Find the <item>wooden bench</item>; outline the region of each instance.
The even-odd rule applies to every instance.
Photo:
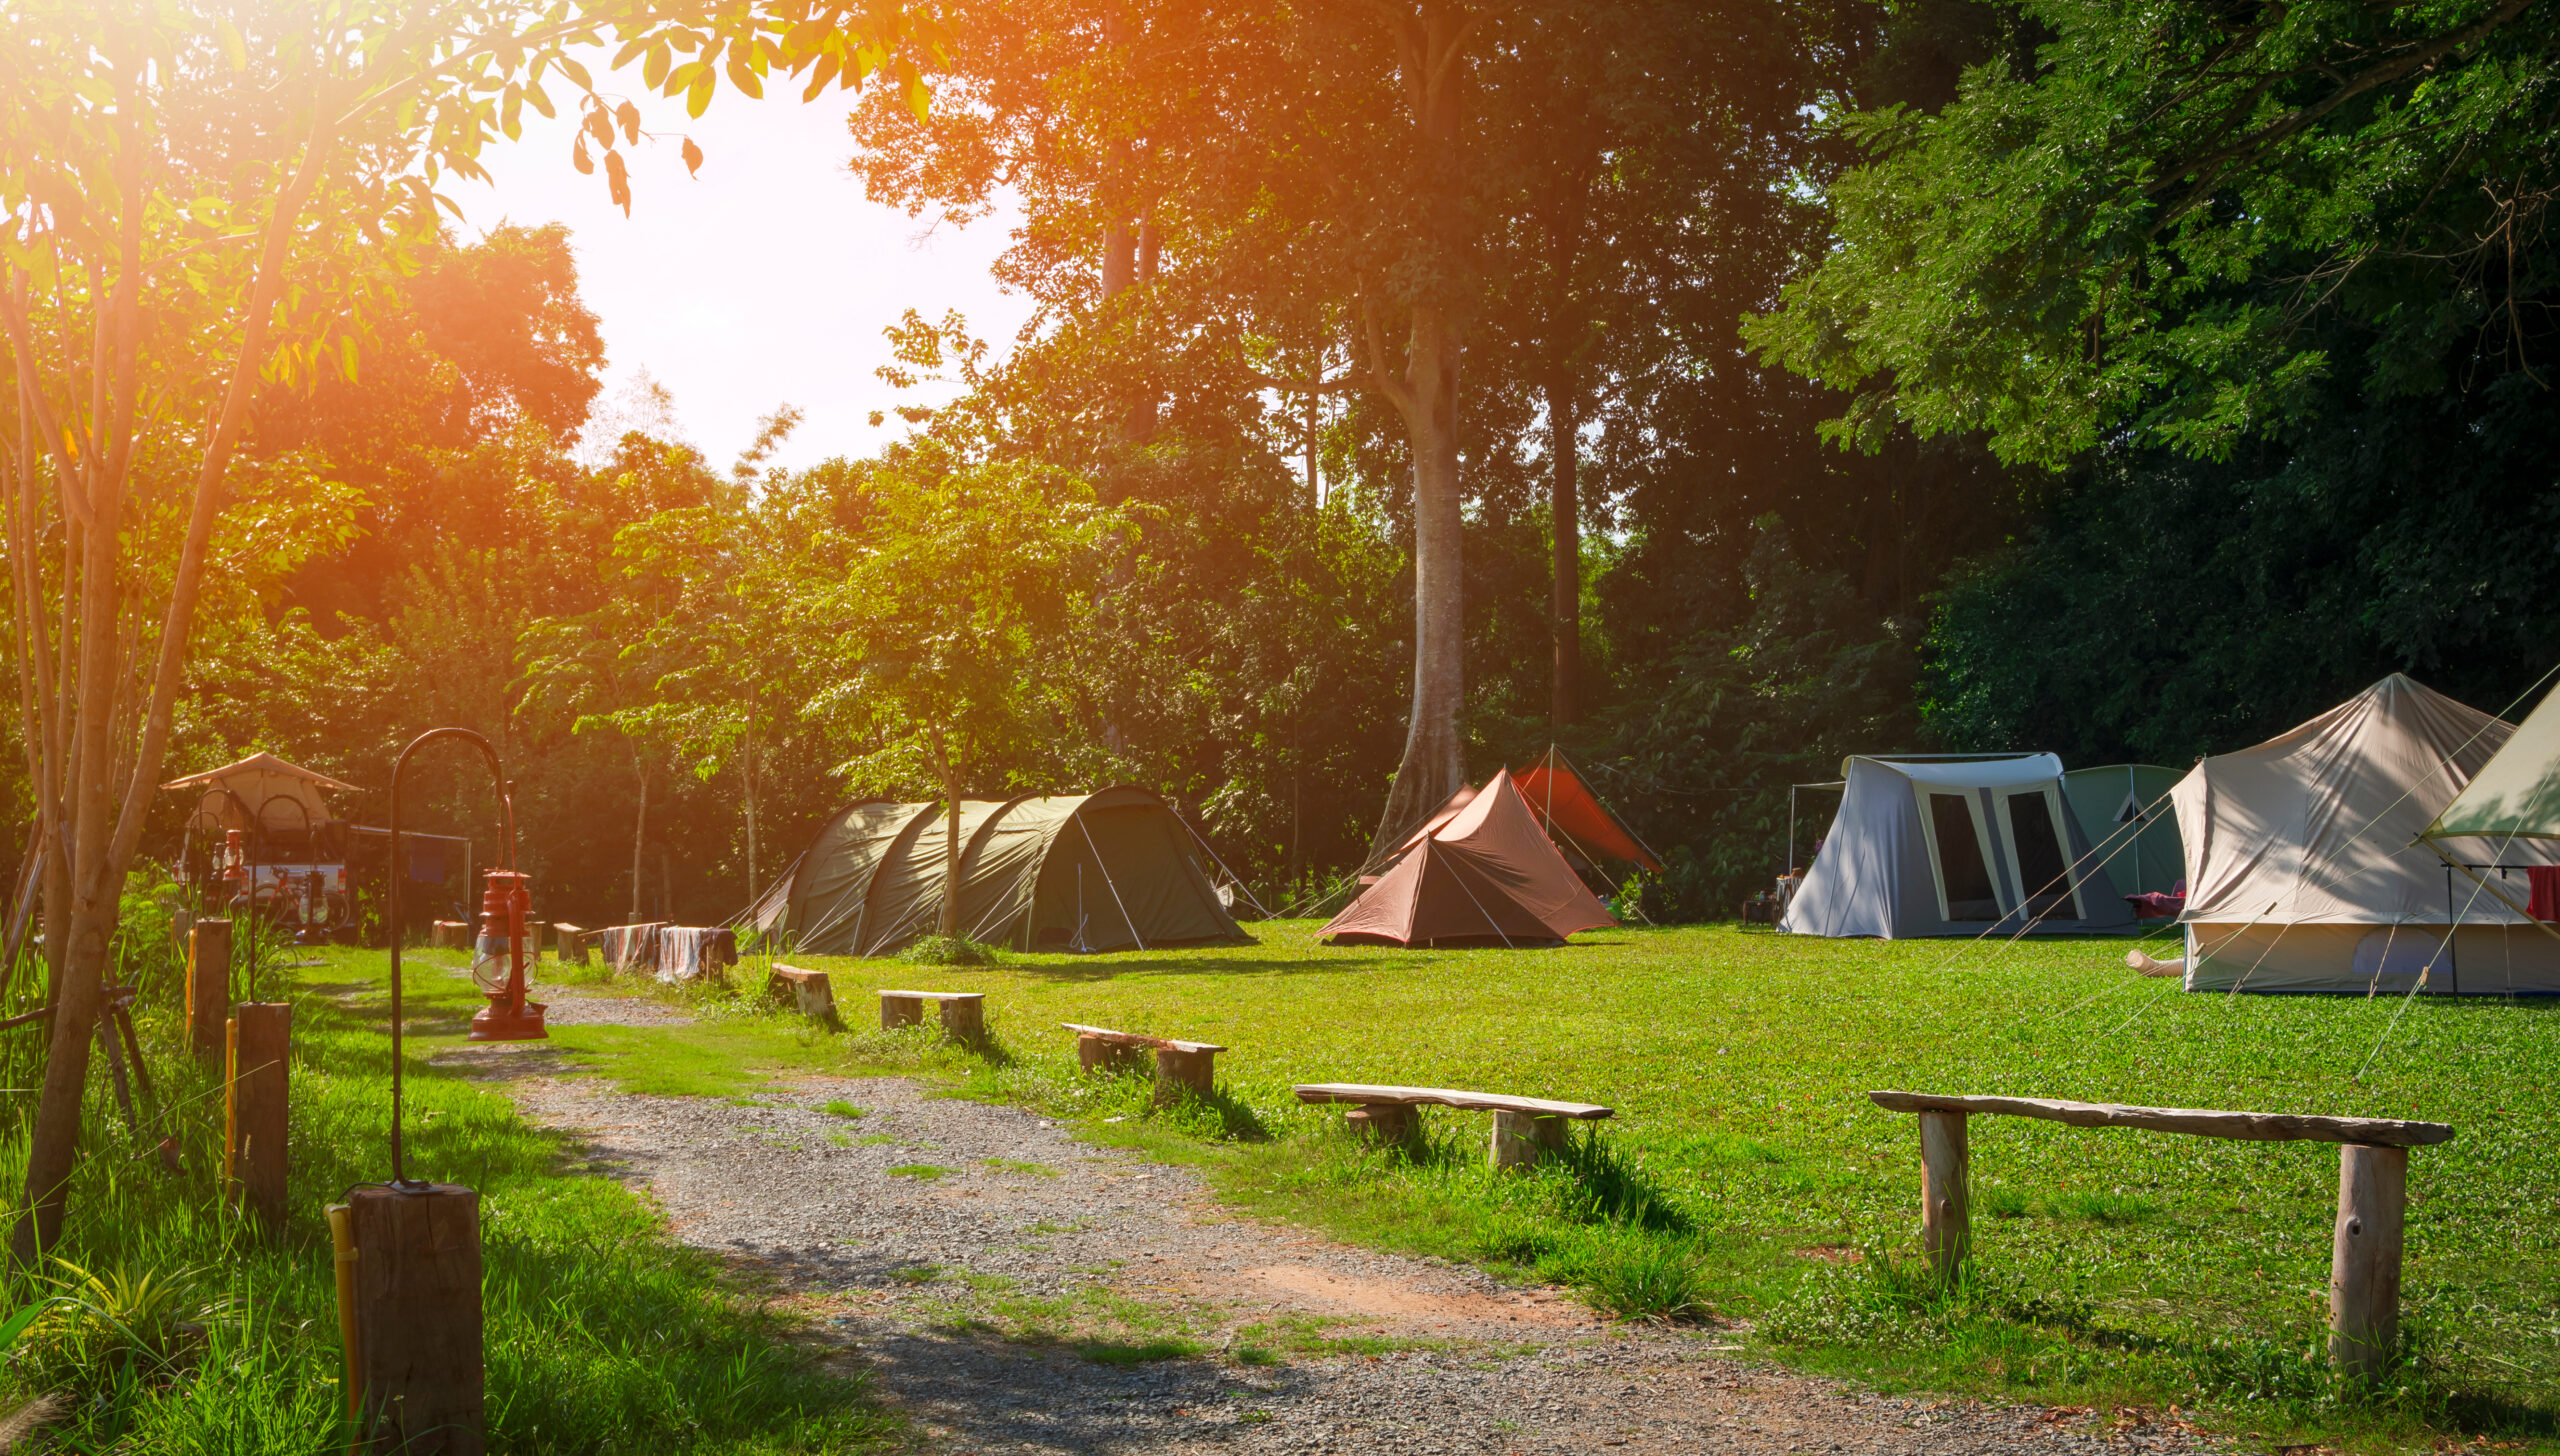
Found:
[[[986,1038],[983,1016],[984,993],[959,993],[885,989],[879,991],[881,1024],[885,1031],[922,1023],[922,1004],[927,1000],[937,1001],[939,1018],[948,1038],[973,1047],[983,1045]]]
[[[1152,1049],[1156,1073],[1157,1102],[1171,1102],[1185,1089],[1206,1097],[1214,1086],[1214,1057],[1226,1047],[1064,1022],[1061,1026],[1078,1034],[1078,1057],[1082,1071],[1118,1070],[1135,1065]]]
[[[767,990],[774,999],[791,1001],[800,1013],[834,1028],[840,1025],[829,976],[824,972],[775,963],[770,969]]]
[[[2352,1373],[2378,1375],[2387,1371],[2396,1347],[2408,1149],[2450,1141],[2457,1129],[2445,1124],[2401,1120],[2099,1104],[2049,1099],[1870,1091],[1870,1099],[1880,1108],[1919,1114],[1922,1158],[1922,1239],[1924,1254],[1940,1277],[1951,1279],[1970,1253],[1968,1115],[2013,1115],[2083,1127],[2122,1127],[2245,1141],[2319,1141],[2341,1144],[2339,1186],[2332,1252],[2329,1355],[2333,1366]]]
[[[468,922],[437,920],[431,926],[431,948],[451,948],[470,949],[474,946],[473,928]]]
[[[1605,1106],[1449,1089],[1359,1084],[1307,1084],[1294,1087],[1298,1100],[1304,1104],[1355,1103],[1345,1119],[1357,1137],[1386,1145],[1411,1147],[1418,1141],[1419,1127],[1416,1108],[1426,1103],[1495,1113],[1489,1152],[1491,1164],[1498,1169],[1524,1168],[1565,1148],[1569,1121],[1606,1119],[1615,1113]]]
[[[594,933],[586,928],[565,922],[556,922],[553,926],[556,942],[556,954],[563,963],[587,964]]]

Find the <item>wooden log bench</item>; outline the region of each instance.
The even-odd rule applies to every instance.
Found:
[[[1176,1100],[1185,1090],[1206,1097],[1214,1087],[1214,1058],[1225,1046],[1141,1034],[1064,1022],[1063,1027],[1078,1034],[1078,1060],[1083,1071],[1118,1070],[1138,1064],[1152,1050],[1156,1076],[1156,1100],[1161,1103]]]
[[[767,994],[776,1000],[790,1002],[799,1013],[833,1028],[841,1026],[828,973],[800,968],[777,962],[771,966],[767,984]]]
[[[2098,1104],[2049,1099],[1870,1091],[1877,1107],[1919,1114],[1922,1157],[1922,1242],[1925,1257],[1940,1277],[1951,1279],[1970,1253],[1968,1116],[1976,1114],[2021,1116],[2079,1127],[2122,1127],[2244,1141],[2317,1141],[2341,1144],[2339,1188],[2331,1249],[2329,1358],[2334,1368],[2368,1377],[2385,1372],[2396,1350],[2409,1149],[2443,1143],[2456,1135],[2452,1125],[2405,1120]]]
[[[929,999],[938,1003],[938,1015],[946,1035],[952,1040],[974,1047],[984,1045],[986,1038],[983,1013],[984,993],[960,993],[886,989],[879,991],[881,1025],[885,1031],[922,1023],[922,1004]]]
[[[437,920],[431,926],[431,947],[440,949],[451,948],[470,949],[474,944],[473,928],[468,922]]]
[[[552,926],[556,944],[556,955],[562,963],[588,964],[594,932],[574,924],[556,921]]]
[[[1303,1084],[1294,1089],[1299,1102],[1312,1105],[1334,1103],[1354,1104],[1344,1119],[1355,1135],[1373,1143],[1410,1148],[1419,1142],[1418,1107],[1428,1104],[1495,1113],[1488,1156],[1496,1169],[1524,1168],[1565,1149],[1569,1122],[1612,1118],[1614,1110],[1605,1106],[1450,1089],[1359,1084]]]

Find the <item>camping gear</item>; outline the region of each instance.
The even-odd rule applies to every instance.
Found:
[[[1134,786],[1115,786],[1087,795],[962,802],[959,933],[968,940],[1032,950],[1100,951],[1247,939],[1223,907],[1194,853],[1197,840],[1162,797]],[[749,912],[758,928],[779,930],[799,953],[877,956],[892,953],[938,926],[947,873],[942,805],[864,799],[825,823],[788,875]]]
[[[658,935],[665,922],[645,922],[605,928],[593,934],[607,969],[616,973],[645,969],[655,971],[659,956]]]
[[[2438,994],[2560,993],[2560,941],[2533,924],[2520,908],[2528,890],[2520,872],[2511,882],[2514,905],[2462,878],[2416,841],[2422,830],[2443,840],[2495,832],[2491,816],[2433,825],[2516,732],[2512,726],[2395,673],[2326,713],[2250,749],[2206,758],[2178,784],[2173,795],[2185,850],[2189,891],[2184,912],[2188,990],[2370,994],[2406,993],[2419,988]],[[2560,862],[2560,842],[2519,837],[2496,840],[2497,861],[2515,868]]]
[[[224,766],[163,784],[162,789],[206,788],[202,807],[225,829],[303,829],[331,821],[324,792],[357,792],[356,788],[261,751]]]
[[[2065,794],[2112,882],[2123,896],[2174,895],[2185,870],[2176,817],[2168,798],[2182,774],[2177,770],[2151,764],[2121,764],[2070,770],[2063,775]]]
[[[2059,758],[2048,753],[1983,759],[1853,757],[1845,762],[1841,807],[1780,924],[1781,931],[1833,937],[1906,937],[2082,933],[2128,929],[2135,923],[2072,808]]]
[[[1520,793],[1532,813],[1577,870],[1595,871],[1605,863],[1626,864],[1660,874],[1664,865],[1596,795],[1552,744],[1536,764],[1513,777]]]
[[[1451,801],[1408,841],[1399,858],[1318,933],[1333,943],[1406,945],[1457,944],[1552,945],[1578,931],[1617,924],[1548,839],[1510,774],[1499,770],[1483,788]]]

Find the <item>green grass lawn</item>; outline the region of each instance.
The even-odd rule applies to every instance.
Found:
[[[2559,1006],[2192,995],[2125,970],[2122,940],[1986,945],[1815,941],[1729,927],[1605,931],[1558,950],[1416,952],[1317,945],[1308,921],[1255,925],[1259,945],[1089,957],[1009,956],[1000,967],[959,969],[822,957],[852,1032],[831,1036],[792,1016],[731,1010],[690,1031],[565,1027],[559,1040],[642,1090],[737,1093],[774,1070],[930,1064],[964,1077],[960,1090],[1084,1114],[1095,1135],[1202,1162],[1231,1200],[1374,1242],[1537,1271],[1626,1310],[1697,1305],[1748,1327],[1749,1345],[1805,1367],[1899,1385],[2070,1403],[2133,1401],[2207,1408],[2226,1427],[2379,1446],[2447,1431],[2493,1431],[2546,1447],[2560,1402]],[[2338,1151],[2321,1144],[2250,1144],[1982,1117],[1972,1123],[1977,1255],[1971,1281],[1950,1297],[1915,1279],[1918,1163],[1915,1119],[1875,1109],[1863,1093],[1879,1087],[2444,1120],[2461,1129],[2453,1143],[2413,1154],[2405,1309],[2410,1359],[2398,1377],[2370,1389],[2331,1380],[2321,1357]],[[1570,1171],[1503,1180],[1481,1170],[1486,1117],[1434,1110],[1434,1155],[1412,1165],[1353,1151],[1336,1131],[1338,1113],[1298,1107],[1290,1083],[1329,1080],[1418,1083],[1604,1102],[1620,1114]],[[1218,1103],[1146,1118],[1139,1088],[1080,1079],[1063,1020],[1225,1043]],[[998,1050],[991,1066],[919,1052],[920,1037],[867,1031],[877,987],[984,991]]]

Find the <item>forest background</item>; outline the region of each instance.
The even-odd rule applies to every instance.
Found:
[[[956,379],[964,391],[876,457],[787,472],[765,464],[793,411],[736,461],[702,459],[650,398],[598,399],[605,360],[561,231],[510,229],[435,246],[371,308],[359,363],[268,384],[242,446],[167,776],[262,747],[373,791],[347,809],[378,823],[392,755],[427,726],[474,726],[503,748],[544,910],[562,919],[725,919],[848,797],[1051,792],[1129,781],[1167,793],[1271,905],[1295,900],[1360,863],[1403,752],[1413,665],[1416,409],[1386,388],[1379,299],[1446,315],[1463,538],[1463,756],[1473,778],[1559,742],[1671,866],[1644,899],[1654,919],[1719,917],[1784,865],[1788,783],[1833,778],[1845,752],[2054,749],[2072,763],[2186,762],[2290,726],[2394,668],[2493,711],[2543,676],[2560,626],[2551,357],[2551,34],[2519,4],[2170,8],[2140,23],[2099,5],[1747,3],[1508,6],[1451,40],[1465,85],[1447,136],[1399,123],[1397,32],[1360,7],[1298,6],[1293,41],[1258,6],[954,6],[930,119],[887,90],[855,105],[846,152],[876,197],[965,221],[1003,189],[1024,206],[1004,275],[1039,307],[1000,365],[959,319],[912,314],[897,338],[907,383]],[[487,810],[439,781],[417,827],[475,833]],[[144,852],[172,854],[188,804],[164,795]],[[16,743],[0,756],[0,812],[30,812]],[[769,306],[853,279],[757,280],[740,264]],[[967,699],[900,694],[965,659]],[[967,722],[973,738],[952,766],[934,730]]]

